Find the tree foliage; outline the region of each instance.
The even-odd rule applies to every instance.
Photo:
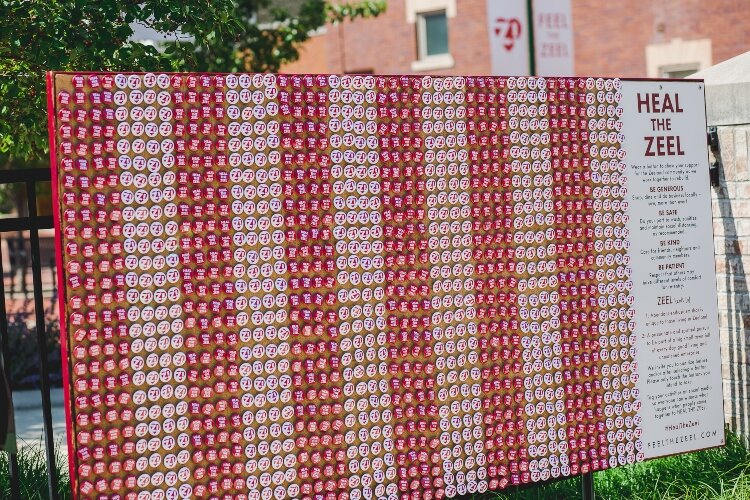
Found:
[[[309,34],[327,23],[378,15],[385,7],[385,0],[352,1],[302,0],[296,3],[296,12],[274,7],[272,0],[0,0],[0,153],[19,162],[42,158],[47,150],[45,72],[49,70],[64,71],[196,71],[277,71],[282,64],[297,59],[299,46],[309,38]],[[176,39],[162,48],[132,40],[134,22]],[[270,10],[271,21],[260,25],[256,20],[260,9]]]

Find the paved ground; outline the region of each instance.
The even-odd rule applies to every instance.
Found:
[[[30,263],[28,235],[26,235],[26,252],[19,255],[18,250],[12,255],[8,243],[8,237],[4,234],[0,241],[0,261],[3,273],[0,277],[3,281],[7,311],[9,315],[23,310],[28,313],[28,327],[33,327],[35,323],[33,293],[33,281]],[[44,449],[44,431],[40,390],[15,390],[12,395],[15,414],[15,424],[18,447],[33,446]],[[41,273],[45,312],[48,318],[57,317],[57,305],[54,292],[56,276],[50,265],[50,260],[54,254],[53,230],[42,230],[40,234],[40,245],[42,249],[42,269]],[[59,460],[67,460],[67,441],[62,388],[51,389],[53,439],[56,444]],[[18,262],[27,260],[26,272],[21,271]],[[13,356],[13,346],[11,345],[10,360]],[[11,265],[12,257],[17,265]],[[12,237],[17,238],[15,232]]]
[[[43,447],[44,434],[41,395],[39,390],[20,390],[13,392],[13,404],[15,412],[15,424],[19,447],[26,446],[38,446]],[[63,392],[61,388],[56,388],[51,390],[53,429],[53,437],[58,447],[59,453],[65,456],[67,455],[66,430],[63,400]]]

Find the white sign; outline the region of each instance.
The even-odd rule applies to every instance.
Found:
[[[633,286],[638,381],[643,450],[646,459],[724,444],[724,423],[721,367],[708,158],[705,129],[704,87],[698,82],[626,81],[622,84],[623,129],[627,171],[629,252]]]
[[[533,0],[533,10],[535,50],[536,74],[540,76],[571,76],[575,74],[574,65],[573,22],[571,11],[571,0]]]
[[[487,0],[487,17],[491,59],[492,75],[514,75],[521,76],[530,74],[529,58],[530,59],[528,23],[526,0]]]

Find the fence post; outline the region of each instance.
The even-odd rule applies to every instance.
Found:
[[[55,500],[59,498],[57,470],[55,455],[55,448],[52,421],[49,376],[45,313],[41,279],[41,270],[39,236],[39,229],[37,221],[36,192],[34,181],[27,181],[26,186],[30,226],[31,257],[37,336],[37,343],[39,351],[40,365],[40,381],[45,438],[45,443],[48,472],[48,484],[50,499]]]
[[[8,336],[8,322],[5,298],[4,273],[2,259],[2,248],[0,243],[0,336],[2,339],[2,368],[5,372],[7,382],[10,386],[11,382],[9,337]],[[8,452],[9,460],[8,464],[10,480],[10,498],[20,498],[20,486],[19,471],[17,459],[17,445],[10,447],[11,451]],[[12,398],[12,387],[10,393],[10,408],[11,420],[14,416]],[[12,439],[16,439],[14,435]]]

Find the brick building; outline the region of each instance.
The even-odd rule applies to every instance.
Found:
[[[630,77],[682,77],[750,50],[750,2],[742,0],[635,0],[612,2],[597,0],[569,0],[572,32],[571,66],[575,74]],[[493,74],[491,43],[503,43],[502,36],[493,36],[491,24],[497,16],[489,13],[488,5],[497,13],[517,0],[388,0],[388,10],[377,18],[330,25],[320,31],[303,47],[300,60],[284,67],[285,72],[400,74],[405,73],[460,74]],[[505,74],[513,72],[494,71]]]

